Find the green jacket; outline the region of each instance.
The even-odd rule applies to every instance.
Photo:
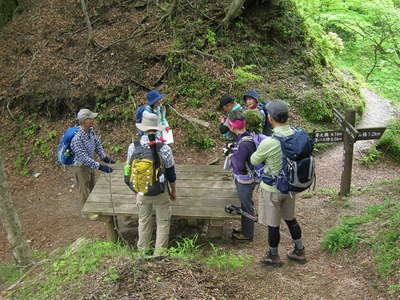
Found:
[[[262,141],[255,152],[251,156],[251,164],[256,166],[262,163],[265,163],[264,173],[271,175],[278,175],[282,168],[282,161],[283,157],[280,143],[276,138],[268,137]],[[294,132],[289,125],[278,127],[273,129],[273,134],[279,134],[284,136],[288,136],[294,133]],[[268,185],[263,182],[259,185],[264,189],[271,192],[278,192],[277,188],[273,186]]]

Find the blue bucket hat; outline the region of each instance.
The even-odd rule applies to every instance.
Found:
[[[156,103],[166,95],[160,93],[159,91],[155,90],[151,90],[151,91],[147,93],[147,98],[149,106],[150,105],[154,105]]]
[[[244,102],[246,97],[251,97],[258,101],[259,101],[260,97],[260,96],[256,90],[249,90],[251,91],[247,91],[243,97]]]

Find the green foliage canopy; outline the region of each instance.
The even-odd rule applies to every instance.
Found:
[[[300,0],[295,0],[308,22],[316,22],[313,26],[326,32],[330,35],[334,33],[344,42],[345,50],[338,56],[340,65],[360,73],[366,77],[372,87],[380,90],[386,96],[394,100],[400,100],[400,89],[397,84],[400,79],[400,0],[394,0]],[[334,38],[330,40],[335,44],[338,41]]]

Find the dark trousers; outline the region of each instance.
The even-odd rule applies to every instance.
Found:
[[[241,204],[241,209],[245,212],[250,213],[248,214],[254,215],[254,210],[253,193],[256,183],[248,184],[241,184],[235,180],[237,191]],[[254,234],[254,223],[255,222],[244,216],[241,216],[241,228],[244,235],[249,238],[253,238]]]

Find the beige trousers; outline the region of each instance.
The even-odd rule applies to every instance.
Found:
[[[260,223],[266,225],[274,227],[280,226],[281,219],[288,220],[293,220],[295,217],[295,194],[291,198],[289,195],[278,192],[270,192],[260,188],[261,192],[260,193],[258,214]]]
[[[95,170],[89,167],[83,165],[81,166],[75,166],[73,167],[73,171],[78,189],[79,192],[79,196],[82,206],[84,205],[90,193],[91,192],[95,185]]]
[[[152,216],[154,207],[156,218],[156,238],[154,254],[156,256],[162,254],[162,249],[168,247],[171,214],[171,210],[169,196],[167,192],[165,192],[156,196],[146,196],[138,194],[137,196],[137,200],[139,223],[138,231],[139,235],[137,246],[139,251],[144,251],[150,248],[151,237],[153,232],[154,222]]]

